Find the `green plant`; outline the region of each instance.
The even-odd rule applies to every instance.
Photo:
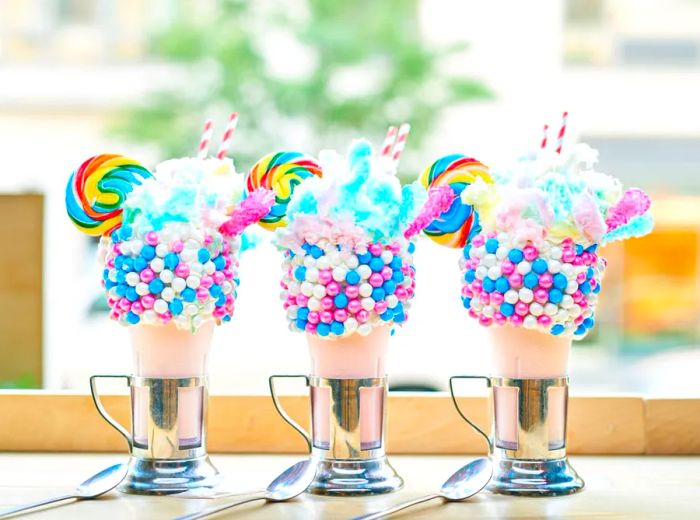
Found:
[[[488,89],[476,80],[444,74],[444,60],[464,50],[462,45],[436,48],[422,41],[417,20],[417,0],[397,0],[340,2],[325,0],[311,0],[276,4],[278,10],[266,11],[256,2],[245,0],[222,0],[213,18],[199,20],[183,12],[166,31],[154,39],[152,52],[157,58],[187,66],[187,81],[151,97],[142,104],[127,111],[117,122],[116,131],[131,140],[155,144],[167,157],[191,155],[196,147],[203,120],[207,115],[215,114],[220,130],[228,111],[234,109],[242,113],[232,150],[242,170],[265,152],[290,146],[314,153],[321,147],[345,147],[351,137],[366,135],[379,145],[388,122],[411,121],[410,148],[418,148],[423,138],[431,132],[442,110],[456,103],[490,96]],[[287,42],[302,53],[290,57]],[[281,74],[274,72],[281,67],[292,71]]]

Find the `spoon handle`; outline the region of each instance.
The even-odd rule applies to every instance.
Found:
[[[0,511],[0,519],[9,517],[23,511],[32,509],[53,503],[76,498],[78,498],[73,495],[65,495],[63,496],[53,497],[29,503],[23,504],[19,506],[12,508],[6,510]]]
[[[207,517],[237,506],[252,502],[259,500],[266,500],[266,495],[260,495],[254,497],[220,506],[194,513],[178,517],[174,520],[195,520]]]
[[[405,509],[440,497],[442,496],[435,494],[419,497],[409,501],[403,502],[381,511],[358,517],[357,517],[352,520],[377,520],[389,515]]]

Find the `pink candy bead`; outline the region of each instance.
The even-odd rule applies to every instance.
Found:
[[[159,241],[157,233],[156,233],[152,231],[152,232],[147,233],[145,237],[145,242],[149,245],[153,246],[157,245]]]
[[[333,280],[332,275],[332,271],[327,269],[324,269],[319,271],[318,278],[319,283],[326,285],[330,283]]]
[[[179,263],[176,267],[175,269],[175,273],[178,277],[185,278],[190,275],[190,270],[189,265],[183,263]]]
[[[531,261],[530,262],[534,260],[538,257],[538,252],[537,248],[531,245],[528,245],[523,248],[523,251],[524,257],[527,261]]]
[[[414,293],[414,287],[412,286],[406,289],[407,297],[409,299],[413,297]]]
[[[199,300],[201,301],[206,300],[209,296],[209,291],[203,287],[199,287],[196,291],[196,295]]]
[[[183,241],[179,240],[177,240],[173,242],[171,246],[171,250],[176,253],[180,253],[184,249],[184,245]]]
[[[514,314],[509,318],[510,322],[513,326],[521,326],[523,322],[523,318],[520,316],[516,314]]]
[[[364,309],[362,309],[356,314],[356,318],[359,323],[366,323],[369,318],[369,312]]]
[[[389,280],[392,278],[393,272],[391,268],[387,266],[385,266],[381,271],[381,275],[384,280]]]
[[[309,322],[305,326],[305,330],[307,333],[314,334],[316,333],[316,325]]]
[[[534,293],[534,299],[537,303],[544,304],[548,301],[549,297],[548,293],[545,289],[539,288],[541,289],[537,289]]]
[[[152,309],[155,301],[155,297],[149,294],[142,296],[140,302],[144,309]]]
[[[551,324],[552,320],[553,319],[549,316],[544,314],[538,317],[537,320],[540,325],[547,326]]]
[[[321,322],[326,323],[331,323],[333,320],[333,313],[327,310],[322,312],[321,311],[320,318]]]
[[[377,243],[374,243],[370,245],[368,249],[371,254],[376,257],[380,256],[383,251],[383,249],[382,245]]]
[[[490,303],[494,305],[499,306],[504,302],[504,295],[500,293],[496,292],[492,292],[490,296]]]
[[[549,273],[543,273],[539,278],[539,285],[545,289],[550,288],[553,284],[553,279],[551,274]]]
[[[381,274],[377,273],[373,273],[369,278],[369,282],[371,286],[377,288],[377,287],[381,287],[384,281],[384,280]]]
[[[520,316],[524,316],[528,314],[529,312],[529,306],[525,303],[521,301],[518,301],[515,305],[515,313]]]
[[[213,241],[213,237],[210,235],[206,235],[204,240],[204,244],[206,245],[210,245]]]
[[[480,234],[475,236],[472,240],[472,245],[476,247],[480,247],[484,245],[485,244],[485,240],[484,235]]]
[[[337,309],[333,314],[333,316],[336,321],[343,322],[347,320],[348,316],[348,312],[344,309]]]
[[[355,314],[359,312],[362,308],[361,302],[359,300],[355,299],[351,299],[348,303],[347,308],[350,313]]]
[[[224,308],[222,307],[216,307],[213,312],[213,316],[217,318],[223,318],[226,314],[226,312]]]
[[[309,297],[305,295],[300,293],[301,294],[296,295],[296,301],[299,306],[307,306],[309,298]]]
[[[211,276],[213,276],[213,280],[215,284],[220,285],[225,281],[225,277],[223,273],[221,271],[217,271]]]
[[[479,314],[474,310],[476,309],[470,308],[468,312],[468,315],[472,318],[478,318]]]
[[[580,315],[574,319],[574,323],[576,324],[580,324],[584,319],[583,315]]]
[[[516,272],[513,272],[508,278],[509,283],[512,288],[518,288],[522,286],[523,282],[523,278],[521,274]]]
[[[575,303],[581,302],[580,301],[585,298],[584,297],[583,293],[579,290],[578,289],[571,295]]]
[[[573,245],[573,240],[570,236],[562,240],[562,245],[565,246],[569,246],[569,247]]]
[[[131,306],[131,302],[126,298],[121,298],[118,303],[119,308],[123,311],[126,312],[130,310]]]
[[[508,260],[504,260],[501,266],[501,271],[504,275],[508,276],[515,272],[515,265],[511,262]]]
[[[375,303],[374,311],[378,313],[379,314],[381,314],[386,311],[388,306],[387,305],[386,301],[382,300]]]
[[[493,318],[493,319],[496,324],[501,325],[505,324],[507,320],[505,316],[499,312],[495,312]]]
[[[404,300],[408,297],[406,289],[404,286],[400,286],[396,288],[395,293],[395,294],[399,300]]]
[[[497,234],[495,231],[490,231],[487,233],[487,237],[490,238],[496,238]]]
[[[327,294],[330,296],[334,296],[340,293],[341,288],[338,282],[334,281],[332,281],[327,285],[326,290]]]
[[[573,265],[576,266],[582,266],[583,264],[583,259],[580,257],[575,257],[572,262]]]
[[[332,298],[328,296],[326,296],[321,299],[321,308],[324,310],[329,310],[333,308],[334,307],[334,303]]]
[[[482,281],[478,279],[476,279],[472,282],[471,287],[474,292],[480,292],[482,289]]]
[[[357,298],[359,295],[359,287],[356,285],[348,285],[345,289],[345,294],[350,300]]]
[[[479,296],[479,300],[481,304],[485,305],[489,305],[490,297],[488,292],[482,291]]]
[[[563,250],[562,255],[562,261],[566,263],[572,263],[575,258],[576,258],[576,254],[574,250],[569,248]]]
[[[210,275],[206,275],[201,277],[200,282],[200,286],[207,289],[211,287],[213,284],[213,279]]]
[[[160,315],[161,320],[165,323],[171,320],[172,318],[172,313],[171,315],[170,311],[166,311],[166,312]]]
[[[320,316],[318,312],[316,311],[310,311],[308,315],[308,322],[311,324],[318,324],[320,320]]]
[[[142,282],[148,283],[152,281],[155,277],[155,273],[149,268],[146,268],[140,272],[140,278]]]
[[[483,326],[489,326],[492,324],[493,320],[492,318],[482,314],[479,317],[479,323]]]
[[[142,304],[138,301],[132,303],[131,307],[131,311],[136,314],[139,315],[143,313],[144,309]]]

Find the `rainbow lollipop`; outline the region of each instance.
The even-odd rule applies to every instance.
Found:
[[[461,192],[478,177],[487,182],[493,182],[488,171],[488,167],[475,159],[459,154],[452,154],[439,159],[423,171],[419,179],[422,184],[426,189],[446,185],[451,187],[456,196],[449,209],[442,214],[423,230],[433,240],[439,244],[454,248],[462,248],[480,228],[478,215],[471,206],[462,202],[460,196]]]
[[[127,196],[133,189],[133,185],[140,185],[142,180],[153,176],[144,166],[129,158],[113,154],[103,154],[88,159],[71,175],[66,188],[66,207],[69,216],[78,229],[89,235],[108,235],[122,224],[122,205]]]
[[[285,219],[287,207],[295,188],[306,179],[313,176],[322,177],[322,171],[319,165],[313,158],[298,152],[277,152],[266,156],[259,160],[251,169],[247,175],[245,189],[246,195],[260,188],[272,190],[275,194],[275,202],[267,215],[259,221],[260,226],[270,230],[286,225]]]

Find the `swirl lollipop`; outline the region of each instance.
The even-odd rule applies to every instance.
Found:
[[[313,176],[322,177],[322,171],[319,165],[313,158],[298,152],[277,152],[266,156],[259,160],[251,169],[246,178],[245,190],[247,195],[260,188],[272,190],[275,194],[275,202],[267,215],[259,221],[260,226],[270,230],[286,225],[285,217],[288,204],[295,188],[306,179]]]
[[[439,159],[423,171],[419,179],[422,185],[427,188],[434,188],[447,184],[454,192],[456,196],[449,208],[423,230],[433,240],[439,244],[454,248],[462,248],[480,228],[478,215],[471,206],[462,202],[460,196],[461,192],[479,176],[486,182],[492,182],[487,166],[476,160],[460,154],[452,154]]]
[[[113,154],[103,154],[88,159],[70,176],[66,189],[66,206],[69,217],[78,229],[89,235],[108,235],[122,224],[122,205],[127,196],[133,189],[133,185],[140,185],[142,180],[153,176],[144,166],[129,158]]]

